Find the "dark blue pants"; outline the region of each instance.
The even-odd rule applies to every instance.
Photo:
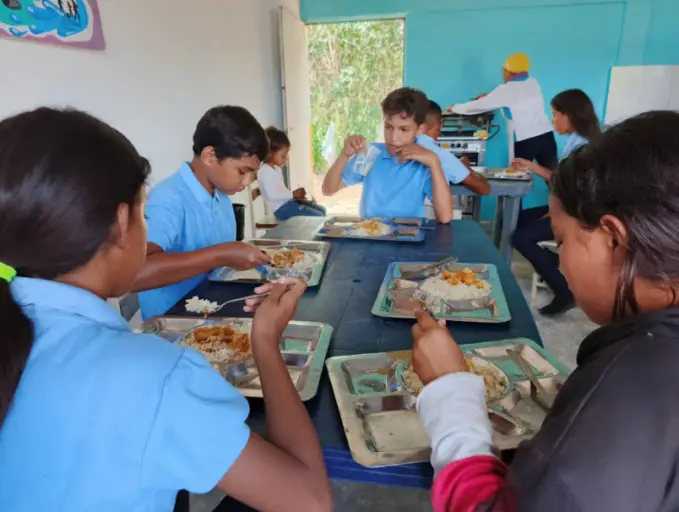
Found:
[[[303,202],[293,199],[285,203],[274,212],[275,218],[279,221],[284,221],[297,216],[322,217],[326,215],[326,209],[322,206],[315,203],[305,201]]]
[[[538,242],[554,240],[554,236],[551,226],[551,219],[545,216],[548,212],[548,206],[525,209],[520,212],[516,230],[513,236],[513,245],[517,251],[529,261],[535,270],[556,295],[564,295],[570,293],[566,280],[560,271],[558,255],[549,250],[537,246]]]

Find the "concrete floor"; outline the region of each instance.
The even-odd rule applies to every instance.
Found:
[[[427,491],[360,484],[349,482],[334,481],[332,484],[335,502],[335,511],[340,512],[364,512],[380,510],[388,510],[392,512],[428,512],[432,510]],[[552,319],[543,318],[533,310],[537,326],[546,348],[570,368],[574,368],[578,346],[584,337],[597,327],[578,309],[574,309],[560,317]],[[530,294],[532,267],[516,253],[512,268],[528,302]],[[202,496],[191,496],[191,512],[210,512],[217,506],[223,495],[217,492]],[[535,307],[539,307],[552,299],[549,291],[539,290]]]

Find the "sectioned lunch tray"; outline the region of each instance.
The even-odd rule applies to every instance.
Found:
[[[499,180],[522,181],[531,181],[532,177],[530,172],[524,171],[512,172],[508,172],[512,169],[496,168],[485,168],[482,174],[488,179]]]
[[[364,240],[369,240],[391,242],[422,242],[424,239],[424,230],[428,229],[432,229],[426,219],[414,218],[368,218],[349,216],[339,216],[329,218],[323,225],[317,235],[319,237]],[[377,221],[391,227],[391,234],[380,236],[362,236],[353,233],[351,228],[357,224],[366,221]]]
[[[450,303],[439,302],[438,306],[434,306],[432,312],[437,318],[462,322],[491,323],[504,323],[512,319],[497,269],[494,265],[467,263],[454,263],[446,265],[447,270],[461,270],[469,268],[475,272],[479,278],[488,281],[492,289],[488,298]],[[432,263],[411,263],[393,262],[389,266],[372,309],[372,314],[382,317],[393,318],[414,318],[414,311],[420,307],[420,302],[414,297],[416,289],[402,288],[398,287],[402,272],[418,270]]]
[[[313,287],[319,285],[330,248],[329,242],[287,240],[255,239],[246,242],[262,249],[272,248],[279,249],[290,249],[294,247],[308,254],[315,260],[313,264],[301,269],[286,269],[263,266],[247,271],[237,271],[229,267],[222,267],[211,272],[208,276],[208,280],[215,282],[232,283],[259,283],[269,280],[276,280],[286,275],[299,276],[308,281],[308,286]]]
[[[417,397],[407,391],[401,372],[409,363],[412,356],[412,351],[394,352],[334,357],[327,359],[326,364],[352,457],[359,464],[369,467],[389,466],[429,461],[430,456],[430,444],[415,407]],[[501,397],[488,403],[489,417],[494,430],[494,442],[500,450],[516,448],[519,443],[534,436],[545,418],[546,411],[531,398],[531,385],[526,376],[507,355],[507,349],[518,349],[548,392],[557,393],[570,371],[545,350],[530,340],[521,338],[460,346],[466,356],[485,360],[501,370],[508,379],[507,392]]]
[[[286,363],[291,378],[303,401],[313,398],[317,391],[333,330],[331,326],[319,323],[292,321],[287,326],[279,343],[281,354]],[[145,321],[139,331],[146,333],[155,334],[172,343],[180,343],[182,339],[196,327],[214,325],[228,325],[249,333],[252,326],[252,319],[244,318],[220,318],[206,321],[198,318],[175,316],[160,316]],[[263,397],[257,366],[251,358],[246,360],[229,363],[210,362],[220,374],[246,397]]]

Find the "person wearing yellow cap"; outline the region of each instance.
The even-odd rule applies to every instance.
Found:
[[[501,109],[513,132],[513,154],[510,158],[521,158],[531,161],[536,161],[539,165],[548,169],[555,169],[558,163],[556,143],[551,123],[545,112],[545,104],[541,88],[537,80],[529,75],[531,63],[529,57],[523,53],[514,53],[508,57],[503,66],[503,76],[504,82],[488,94],[479,95],[475,100],[466,103],[451,105],[447,111],[465,115],[474,115],[494,110]]]

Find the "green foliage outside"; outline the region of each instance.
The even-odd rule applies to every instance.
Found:
[[[328,166],[322,155],[322,146],[327,131],[332,121],[336,128],[335,146],[338,155],[341,149],[345,135],[358,134],[365,136],[369,142],[375,141],[382,119],[380,103],[389,92],[403,85],[404,25],[402,20],[384,21],[310,25],[308,29],[312,127],[313,161],[315,173],[322,174]]]

